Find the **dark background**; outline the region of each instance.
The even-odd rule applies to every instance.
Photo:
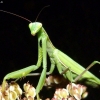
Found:
[[[68,55],[86,68],[92,61],[96,60],[100,61],[100,46],[99,48],[100,40],[100,21],[99,23],[100,15],[100,11],[99,2],[98,2],[91,0],[84,1],[82,0],[79,1],[63,0],[15,0],[1,0],[0,3],[0,9],[3,10],[9,11],[22,16],[34,22],[37,18],[37,21],[42,23],[50,38],[55,47],[56,47]],[[0,12],[0,81],[2,84],[2,80],[5,75],[10,72],[13,71],[20,69],[33,64],[36,64],[37,60],[37,36],[33,37],[30,33],[30,31],[28,27],[29,22],[27,21],[12,15],[6,13]],[[98,65],[89,70],[98,77],[100,77],[100,72],[99,74],[100,66]],[[99,96],[100,92],[98,93],[96,89],[95,90],[93,89],[91,94],[93,94],[89,96],[94,100],[99,100]],[[50,7],[44,9],[41,13],[38,18],[37,17],[37,16],[42,8],[48,5],[50,5]],[[41,71],[42,67],[39,71],[40,73]]]

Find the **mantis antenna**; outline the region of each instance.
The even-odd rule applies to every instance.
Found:
[[[28,19],[24,17],[14,13],[3,10],[0,10],[2,12],[3,12],[16,16],[25,20],[31,23],[31,22],[33,22]],[[51,5],[46,5],[48,6],[45,6],[41,9],[36,18],[35,22],[36,22],[38,18],[41,13],[45,8],[50,6]]]
[[[39,16],[44,9],[50,6],[51,5],[46,5],[48,6],[45,6],[41,9],[36,18],[35,22],[36,22]]]
[[[10,12],[4,10],[0,10],[2,12],[4,12],[18,17],[24,19],[29,22],[33,22],[28,19],[17,14]]]

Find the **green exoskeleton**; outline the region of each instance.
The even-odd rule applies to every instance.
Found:
[[[55,67],[56,66],[60,74],[65,70],[68,69],[70,69],[65,72],[63,74],[64,77],[69,79],[71,82],[75,82],[82,79],[86,79],[85,78],[94,83],[99,84],[100,84],[100,79],[99,79],[91,73],[88,71],[87,70],[97,63],[100,64],[100,62],[98,61],[94,61],[86,68],[88,69],[86,69],[72,59],[61,51],[54,47],[52,43],[49,38],[48,34],[47,33],[42,26],[42,24],[38,22],[33,22],[35,23],[30,23],[29,26],[31,33],[33,36],[36,35],[37,35],[38,39],[38,49],[41,48],[42,48],[43,54],[42,54],[43,56],[43,72],[45,69],[45,74],[46,76],[47,62],[47,55],[48,53],[51,63],[50,71],[47,73],[50,73],[50,75],[53,71]],[[42,41],[42,47],[40,47],[40,41]],[[41,53],[39,52],[38,52],[39,56]],[[91,85],[95,85],[90,83],[89,83]],[[44,77],[44,74],[43,75]]]
[[[76,82],[83,79],[87,79],[87,83],[90,85],[94,86],[96,85],[100,85],[100,79],[98,78],[90,72],[88,70],[93,66],[96,64],[100,64],[100,62],[98,61],[93,61],[86,69],[82,66],[76,62],[74,60],[64,53],[56,48],[52,43],[47,33],[40,22],[33,22],[32,24],[32,21],[29,25],[29,30],[30,28],[31,33],[33,36],[37,35],[38,41],[38,60],[36,65],[33,65],[22,69],[14,72],[12,72],[8,74],[4,77],[2,87],[6,86],[5,85],[5,81],[8,79],[18,79],[28,75],[29,74],[33,71],[37,69],[41,66],[43,67],[43,68],[38,84],[36,88],[36,93],[38,94],[42,88],[44,84],[46,78],[46,74],[49,73],[47,74],[52,74],[53,71],[56,66],[60,74],[64,74],[62,75],[71,82]],[[50,71],[48,73],[47,71],[47,53],[50,59],[51,64]],[[8,12],[6,12],[14,15],[15,15],[15,14]],[[39,44],[43,43],[42,44],[42,45]],[[64,70],[68,69],[67,70],[67,71]],[[2,11],[5,12],[7,11]]]

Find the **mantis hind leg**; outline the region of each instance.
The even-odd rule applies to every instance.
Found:
[[[81,74],[77,76],[77,74],[73,74],[73,73],[70,74],[71,75],[70,77],[71,77],[71,79],[68,78],[71,82],[77,82],[82,77],[83,74],[85,74],[89,69],[92,68],[95,64],[100,64],[100,62],[99,61],[94,61]],[[69,75],[67,75],[65,73],[68,73],[69,71],[70,70],[70,72],[72,71],[69,68],[66,68],[65,70],[63,70],[61,74],[66,75],[68,77]],[[75,79],[73,80],[73,77],[75,77]],[[66,72],[66,71],[68,71]],[[71,74],[72,74],[72,75]]]
[[[76,82],[81,78],[83,74],[91,68],[96,64],[100,64],[100,62],[98,61],[93,61],[81,74],[74,79],[74,82]]]

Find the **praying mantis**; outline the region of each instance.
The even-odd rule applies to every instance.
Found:
[[[93,66],[96,64],[100,64],[100,62],[98,61],[93,61],[86,69],[71,58],[67,55],[61,51],[56,48],[52,43],[47,33],[43,27],[42,23],[38,22],[33,22],[32,24],[32,22],[28,20],[30,22],[29,27],[30,30],[32,35],[34,36],[37,35],[38,41],[38,60],[36,64],[37,65],[32,65],[22,69],[9,73],[4,77],[2,85],[3,89],[2,88],[3,92],[5,88],[5,84],[6,80],[13,79],[17,79],[30,75],[28,74],[32,75],[31,72],[37,70],[41,65],[42,64],[43,69],[37,86],[36,89],[36,93],[38,94],[42,88],[44,84],[46,77],[47,74],[52,74],[54,70],[55,66],[56,66],[60,74],[61,74],[67,79],[71,82],[75,82],[79,81],[83,79],[87,79],[88,82],[86,82],[90,85],[95,86],[95,84],[98,85],[100,85],[100,79],[98,78],[90,72],[88,70]],[[50,70],[51,71],[47,72],[47,56],[48,54],[51,63]],[[10,13],[12,12],[2,11],[4,12],[9,13],[14,15],[16,14]],[[21,17],[18,15],[17,15],[17,16]],[[21,18],[23,18],[22,16]],[[3,10],[0,10],[1,11]]]

